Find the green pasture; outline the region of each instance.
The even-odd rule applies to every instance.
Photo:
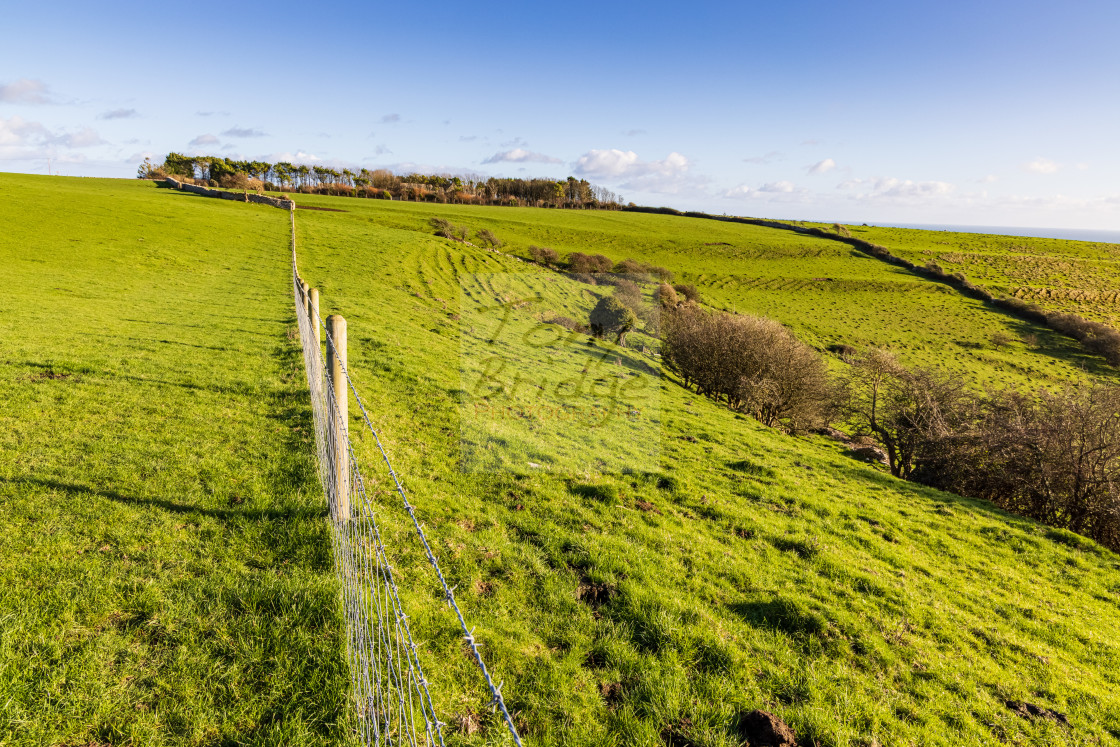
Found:
[[[834,345],[889,347],[904,362],[957,372],[975,388],[1060,386],[1094,376],[1112,379],[1117,374],[1099,358],[1085,354],[1074,340],[962,296],[955,290],[867,256],[839,242],[782,230],[696,218],[636,213],[442,205],[298,195],[298,203],[346,210],[345,219],[356,229],[382,227],[430,236],[429,217],[438,216],[468,227],[473,232],[487,227],[506,243],[500,251],[527,258],[529,245],[550,246],[564,255],[574,251],[605,254],[615,260],[631,258],[672,269],[678,282],[695,283],[708,304],[717,308],[769,316],[792,328],[800,338],[822,350]],[[317,211],[301,210],[300,217]]]
[[[1019,519],[982,504],[899,481],[850,459],[824,439],[788,437],[695,396],[670,377],[661,379],[659,469],[608,475],[592,464],[565,471],[530,467],[544,459],[496,432],[508,470],[481,473],[462,470],[462,289],[481,274],[543,272],[511,257],[430,236],[425,222],[432,214],[496,233],[518,252],[531,243],[671,264],[657,242],[736,239],[737,228],[714,223],[715,236],[698,236],[687,219],[677,230],[662,216],[468,208],[305,197],[301,201],[349,212],[297,211],[301,274],[322,290],[323,313],[341,313],[348,319],[351,373],[428,530],[445,571],[494,671],[506,682],[505,697],[528,744],[739,745],[745,738],[738,717],[756,707],[772,711],[792,725],[807,745],[1113,744],[1120,740],[1119,557],[1075,536]],[[455,620],[443,605],[366,436],[356,446],[383,505],[380,518],[411,584],[403,595],[424,644],[438,710],[457,724],[456,744],[503,744],[501,727],[485,710],[486,695],[463,652]],[[544,303],[570,314],[587,300],[582,288],[555,283]],[[1027,701],[1067,714],[1072,726],[1016,715],[1005,703]],[[547,387],[555,370],[527,357],[524,368]],[[719,262],[706,254],[696,263],[714,274]],[[795,248],[805,240],[777,232]],[[527,305],[523,324],[541,310]]]
[[[345,744],[348,677],[327,526],[310,452],[310,422],[298,346],[287,337],[295,322],[289,299],[288,231],[284,212],[180,195],[145,182],[0,175],[0,264],[5,282],[0,306],[0,745],[96,745]]]
[[[660,375],[657,464],[612,474],[576,450],[544,469],[550,439],[483,420],[497,469],[465,472],[463,407],[472,369],[470,336],[492,340],[472,317],[495,300],[539,299],[512,311],[515,330],[550,329],[547,318],[587,313],[599,288],[573,283],[516,258],[430,236],[431,214],[495,232],[520,254],[532,243],[664,263],[723,307],[763,297],[718,285],[721,262],[730,276],[814,278],[801,251],[817,252],[838,279],[880,282],[821,240],[664,216],[441,206],[305,197],[299,201],[348,212],[297,211],[300,272],[322,294],[321,311],[347,317],[350,373],[405,486],[527,745],[742,745],[741,715],[759,707],[783,717],[807,746],[1120,744],[1120,557],[1074,535],[1005,514],[991,506],[896,480],[818,437],[792,438],[717,406]],[[346,744],[348,676],[323,503],[312,469],[309,407],[293,330],[285,212],[175,193],[146,183],[0,175],[0,253],[15,288],[0,300],[4,398],[0,399],[0,744]],[[350,430],[450,746],[509,744],[382,463],[353,403]],[[581,349],[502,349],[510,370],[546,391],[573,366],[590,369],[587,340]],[[848,338],[875,332],[843,328],[843,304],[814,323],[808,304],[791,297],[786,322],[821,345],[834,328]],[[604,382],[655,363],[655,346],[636,335],[620,350],[601,342]],[[1065,714],[1069,723],[1020,716],[1006,702],[1026,702]],[[622,429],[596,448],[642,451]],[[891,328],[916,347],[901,349],[920,361],[922,329]],[[940,298],[938,291],[882,291],[892,299]],[[770,265],[754,255],[769,246],[779,255]],[[527,386],[509,398],[526,405],[534,397]]]
[[[853,236],[885,246],[893,253],[920,265],[933,261],[949,272],[961,272],[974,282],[998,296],[1011,296],[1034,303],[1049,311],[1073,312],[1094,320],[1120,326],[1120,244],[912,229],[847,226]]]

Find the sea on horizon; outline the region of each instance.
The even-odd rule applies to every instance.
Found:
[[[988,234],[1072,240],[1103,243],[1120,244],[1120,231],[1088,229],[1010,227],[988,226],[973,226],[930,224],[875,223],[867,223],[867,226],[887,227],[967,233]],[[848,223],[847,225],[860,225]]]

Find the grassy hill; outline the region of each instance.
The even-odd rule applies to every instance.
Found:
[[[821,349],[834,344],[889,347],[905,362],[956,371],[978,386],[1058,385],[1083,379],[1086,373],[1113,379],[1117,373],[1099,358],[1084,354],[1077,343],[1048,329],[993,310],[944,286],[867,256],[841,243],[781,230],[687,217],[632,213],[541,210],[378,202],[300,195],[300,204],[332,206],[349,211],[343,223],[357,230],[366,223],[430,235],[428,218],[437,215],[476,230],[487,227],[506,243],[502,251],[528,258],[529,244],[549,246],[564,254],[571,251],[599,252],[619,261],[628,257],[673,269],[679,281],[696,284],[708,302],[716,307],[769,316],[791,327],[801,339]],[[1011,338],[1008,344],[992,342],[998,334]]]
[[[1120,245],[1114,244],[1041,238],[890,228],[849,226],[853,236],[887,246],[895,254],[918,264],[935,261],[948,272],[963,272],[973,281],[998,296],[1012,296],[1036,304],[1049,311],[1071,312],[1120,327]]]
[[[347,674],[328,533],[307,439],[310,425],[296,345],[287,338],[293,316],[288,298],[287,229],[281,211],[247,210],[126,181],[0,175],[0,259],[6,286],[0,297],[0,688],[0,745],[338,744],[345,734]]]
[[[297,211],[301,274],[322,291],[322,312],[347,316],[351,373],[429,535],[528,745],[739,745],[741,714],[759,707],[782,716],[806,745],[1120,744],[1120,557],[1090,542],[972,501],[893,479],[820,438],[785,436],[694,395],[668,376],[658,378],[656,458],[621,428],[595,448],[634,452],[629,473],[606,473],[584,453],[564,450],[531,428],[483,420],[480,425],[505,441],[495,458],[464,472],[472,432],[463,425],[479,314],[492,299],[534,299],[511,317],[527,331],[551,315],[586,316],[596,290],[507,256],[431,236],[431,215],[494,231],[516,255],[534,244],[665,264],[719,306],[770,313],[813,344],[888,342],[913,362],[950,362],[984,380],[1023,385],[1085,377],[1076,353],[1056,339],[1040,350],[997,351],[983,342],[1011,321],[841,251],[829,242],[762,228],[654,215],[460,207],[303,196],[298,201],[347,212]],[[0,252],[19,277],[21,310],[38,303],[33,325],[6,313],[2,449],[5,585],[0,593],[2,702],[20,721],[4,737],[11,743],[124,742],[126,725],[139,722],[168,743],[250,742],[287,728],[286,744],[339,738],[345,684],[326,533],[305,442],[307,411],[288,329],[286,216],[282,211],[171,193],[148,184],[3,176],[0,187],[4,225],[24,225],[22,239],[0,239]],[[366,436],[351,428],[396,566],[439,714],[452,725],[452,745],[505,744],[451,617]],[[632,377],[656,360],[652,350],[597,348],[608,370],[593,368],[583,340],[521,364],[527,392],[583,365],[599,378]],[[58,586],[93,577],[81,603],[41,593],[44,576]],[[1006,701],[1030,703],[1065,714],[1070,724],[1016,714]],[[66,201],[82,206],[71,234],[51,228],[67,216],[41,217]],[[98,625],[119,610],[140,623]],[[48,369],[80,379],[30,380]],[[66,654],[77,629],[80,651]]]

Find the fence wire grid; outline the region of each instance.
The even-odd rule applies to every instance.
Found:
[[[359,734],[363,745],[444,746],[444,723],[437,718],[430,689],[400,596],[397,580],[378,526],[342,412],[330,382],[327,358],[338,355],[333,340],[318,315],[311,310],[296,264],[294,211],[292,211],[292,272],[295,306],[313,414],[318,472],[327,499],[336,572],[339,576],[347,633],[347,649]],[[362,400],[343,364],[342,375],[379,450],[427,558],[443,587],[443,597],[457,616],[464,638],[491,694],[490,706],[500,713],[516,745],[523,745],[501,694],[501,684],[495,684],[481,657],[480,647],[455,600],[453,587],[449,586],[401,482],[371,422]]]

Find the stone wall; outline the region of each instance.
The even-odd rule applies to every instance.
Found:
[[[168,176],[164,181],[169,187],[183,191],[207,197],[262,204],[287,210],[292,209],[294,203],[290,200],[251,193],[232,192],[184,183]]]

